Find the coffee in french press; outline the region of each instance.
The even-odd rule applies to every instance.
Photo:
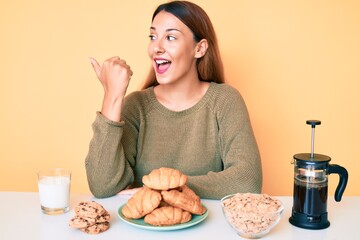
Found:
[[[334,195],[335,199],[337,202],[341,201],[342,196],[347,184],[348,177],[348,173],[346,169],[336,164],[329,164],[331,158],[328,156],[314,153],[314,138],[315,126],[321,124],[321,122],[317,120],[309,120],[305,122],[312,127],[311,153],[300,153],[294,155],[294,179],[293,202],[292,215],[289,219],[289,222],[295,226],[307,229],[323,229],[329,227],[330,223],[328,220],[327,204],[328,192],[328,175],[335,173],[339,175],[339,182]]]

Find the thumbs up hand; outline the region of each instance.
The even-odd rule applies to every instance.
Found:
[[[125,96],[131,77],[133,73],[129,65],[126,64],[126,61],[116,56],[105,60],[102,66],[93,58],[89,58],[93,68],[96,74],[104,89],[104,96],[102,108],[101,112],[104,116],[113,121],[121,121],[121,108],[123,99]]]

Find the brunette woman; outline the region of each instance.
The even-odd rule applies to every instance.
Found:
[[[173,1],[159,6],[154,12],[150,29],[148,54],[153,65],[143,90],[130,93],[125,97],[132,72],[125,60],[115,57],[108,59],[100,66],[95,59],[90,59],[96,74],[104,88],[104,97],[101,112],[98,112],[93,125],[93,135],[86,161],[86,169],[90,189],[95,197],[106,197],[114,195],[124,189],[142,187],[142,177],[155,168],[168,167],[180,170],[189,177],[187,185],[203,198],[218,199],[228,194],[239,192],[261,192],[262,182],[262,174],[261,163],[258,149],[244,100],[236,89],[224,83],[224,75],[215,32],[208,16],[201,7],[186,1]]]

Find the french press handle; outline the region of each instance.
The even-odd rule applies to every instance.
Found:
[[[347,170],[343,167],[335,164],[329,164],[329,174],[335,173],[339,175],[339,182],[337,187],[335,193],[334,197],[337,202],[341,201],[341,199],[346,187],[348,179],[348,174]]]

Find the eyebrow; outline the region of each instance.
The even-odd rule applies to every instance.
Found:
[[[182,32],[178,29],[172,28],[168,28],[170,29],[166,29],[166,32],[177,31],[181,33]],[[152,30],[156,31],[156,28],[154,27],[150,27],[150,30]]]

